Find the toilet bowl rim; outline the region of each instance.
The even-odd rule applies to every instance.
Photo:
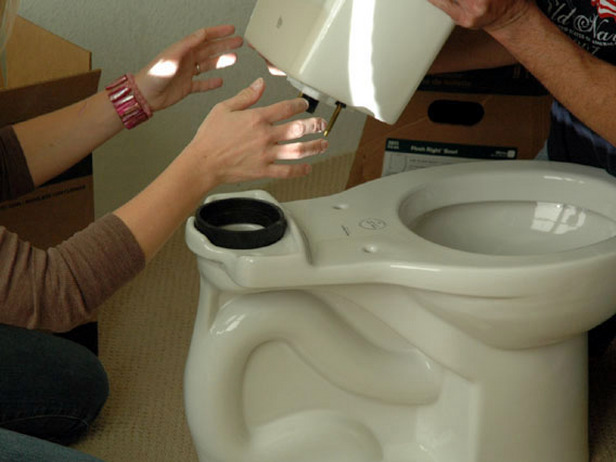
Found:
[[[456,273],[462,269],[479,277],[497,271],[500,279],[506,279],[508,274],[517,273],[523,280],[525,270],[527,279],[532,274],[553,274],[563,265],[572,265],[572,272],[583,271],[596,265],[604,267],[616,256],[616,237],[578,248],[555,253],[536,255],[490,255],[463,251],[433,243],[413,233],[402,233],[416,245],[410,258],[395,258],[404,256],[397,253],[386,255],[377,253],[364,255],[362,262],[352,262],[364,276],[354,280],[349,275],[332,276],[328,269],[341,262],[345,264],[350,263],[338,257],[349,249],[343,246],[348,245],[362,246],[363,242],[357,241],[352,244],[344,241],[332,242],[331,246],[323,252],[325,258],[324,262],[303,260],[301,253],[282,254],[277,252],[283,244],[274,244],[265,259],[260,255],[252,255],[250,251],[229,253],[214,248],[202,253],[203,240],[189,223],[187,228],[189,247],[204,261],[206,253],[212,262],[212,272],[226,267],[232,275],[247,274],[247,279],[239,278],[235,281],[242,287],[272,288],[279,282],[285,287],[290,285],[311,286],[320,284],[370,282],[380,282],[369,278],[387,268],[391,264],[402,263],[411,270],[402,269],[396,278],[404,279],[408,275],[414,278],[425,272],[417,289],[437,289],[430,281],[434,277],[427,274],[435,271]],[[443,179],[462,171],[481,172],[490,172],[508,163],[516,170],[524,171],[529,168],[545,168],[549,171],[582,172],[605,181],[607,175],[589,167],[538,161],[488,161],[425,169],[400,176],[398,180],[404,182],[409,178],[413,177],[413,187],[405,189],[407,195],[425,186],[428,182]],[[274,254],[281,267],[301,267],[301,277],[288,283],[293,277],[294,271],[277,271],[266,258]],[[484,284],[471,284],[464,287],[458,284],[450,291],[463,294],[484,293]],[[294,235],[298,242],[303,242],[302,234],[291,215],[287,233]],[[329,201],[327,207],[339,200],[334,196],[322,199]],[[292,202],[281,204],[284,209],[295,207]],[[506,295],[495,289],[489,292],[496,296]],[[393,244],[400,245],[400,241],[392,240]],[[397,213],[391,212],[392,220]],[[315,274],[324,269],[323,274]]]

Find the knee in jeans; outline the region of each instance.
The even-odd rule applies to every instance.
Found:
[[[102,365],[96,356],[86,348],[73,342],[37,332],[29,332],[23,329],[0,326],[0,356],[7,373],[0,377],[0,426],[14,431],[65,444],[74,441],[86,431],[100,412],[109,394],[109,387],[107,375]]]

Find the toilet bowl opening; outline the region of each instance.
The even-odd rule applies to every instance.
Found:
[[[195,214],[195,227],[209,239],[211,243],[219,247],[234,249],[252,249],[272,245],[283,237],[287,227],[287,222],[282,209],[274,204],[262,200],[249,198],[229,198],[209,202],[201,206]]]
[[[403,219],[408,229],[427,240],[454,249],[481,254],[509,256],[536,255],[572,250],[598,243],[616,236],[616,221],[592,210],[564,203],[532,201],[502,201],[482,201],[445,205],[414,216]]]

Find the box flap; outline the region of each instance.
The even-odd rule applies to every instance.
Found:
[[[80,47],[18,16],[15,21],[12,34],[7,44],[6,51],[8,82],[7,88],[15,88],[86,72],[91,69],[91,52]]]

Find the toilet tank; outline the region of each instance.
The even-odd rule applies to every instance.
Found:
[[[396,122],[452,30],[453,22],[446,14],[425,0],[257,0],[244,37],[259,53],[288,76],[290,82],[306,95],[329,104],[340,102],[392,125]]]

